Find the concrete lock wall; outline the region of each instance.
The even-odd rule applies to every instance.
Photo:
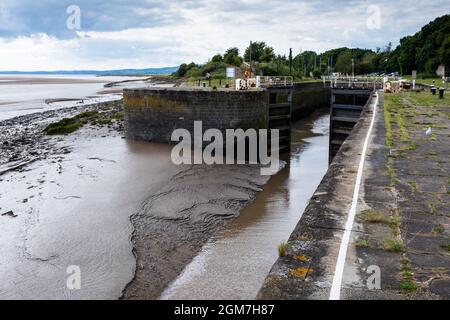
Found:
[[[193,133],[194,121],[202,121],[204,131],[210,128],[217,128],[223,132],[227,129],[268,129],[269,123],[269,94],[264,90],[237,91],[231,90],[213,90],[209,88],[144,88],[140,89],[124,89],[124,103],[127,137],[132,139],[167,143],[171,143],[171,133],[178,128],[184,128]],[[291,120],[297,120],[310,114],[318,109],[330,106],[331,91],[328,85],[324,86],[322,82],[293,84],[292,97]],[[279,96],[282,101],[287,97]]]
[[[194,121],[202,121],[203,132],[210,128],[220,129],[224,133],[226,129],[232,129],[241,128],[245,130],[250,128],[259,129],[266,129],[268,125],[268,95],[264,90],[250,91],[215,90],[196,88],[147,88],[143,89],[124,89],[124,104],[127,138],[165,143],[171,143],[171,136],[173,131],[178,128],[188,129],[193,135],[194,127]]]
[[[292,109],[291,116],[294,121],[304,117],[310,114],[314,111],[321,108],[330,106],[331,98],[331,90],[328,83],[324,86],[323,82],[311,82],[307,83],[302,83],[294,84],[293,88],[292,105]]]

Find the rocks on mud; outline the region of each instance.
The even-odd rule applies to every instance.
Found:
[[[8,211],[4,213],[1,214],[1,216],[8,216],[13,218],[17,217],[16,213],[15,215],[14,212],[10,210],[11,211]]]

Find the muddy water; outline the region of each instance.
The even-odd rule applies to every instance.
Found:
[[[277,257],[277,246],[282,240],[286,240],[298,221],[309,200],[326,172],[328,164],[328,148],[329,116],[325,114],[316,114],[309,118],[298,122],[294,124],[291,154],[288,158],[286,167],[276,175],[265,185],[263,191],[258,194],[256,200],[242,211],[239,217],[230,224],[221,232],[213,237],[182,273],[161,295],[160,299],[254,299],[263,281]]]

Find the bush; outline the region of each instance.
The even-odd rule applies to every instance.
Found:
[[[226,69],[224,68],[220,68],[211,73],[211,78],[214,79],[226,79]]]
[[[322,75],[320,71],[316,69],[316,70],[313,71],[313,76],[316,80],[317,79],[321,78]]]
[[[194,67],[187,71],[188,72],[184,75],[189,78],[192,77],[202,77],[203,75],[203,70],[197,67]]]

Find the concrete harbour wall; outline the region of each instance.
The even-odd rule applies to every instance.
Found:
[[[140,89],[124,89],[124,103],[127,132],[127,138],[164,143],[170,143],[171,133],[178,128],[183,128],[193,132],[194,121],[202,121],[204,130],[211,128],[216,128],[220,130],[241,128],[245,130],[250,128],[259,129],[269,128],[269,94],[264,90],[237,91],[231,90],[213,90],[209,88],[144,88]],[[330,88],[320,82],[294,84],[292,92],[292,99],[291,118],[295,121],[310,114],[315,110],[329,106],[331,97]]]
[[[259,129],[266,129],[268,125],[268,94],[263,90],[242,91],[226,90],[217,90],[197,88],[147,88],[143,89],[124,89],[124,105],[127,130],[127,138],[164,143],[170,143],[172,132],[178,128],[183,128],[193,133],[194,127],[194,121],[202,121],[204,131],[210,128],[220,129],[224,133],[226,129],[240,128],[245,130],[250,128]]]

